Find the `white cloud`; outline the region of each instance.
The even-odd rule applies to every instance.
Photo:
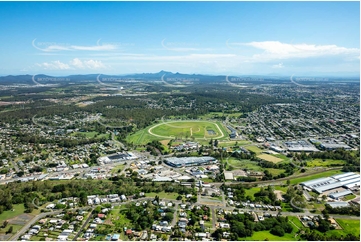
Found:
[[[42,64],[36,64],[46,70],[68,70],[72,68],[67,64],[63,63],[58,60],[56,61],[40,63]]]
[[[87,69],[103,69],[107,67],[100,61],[94,60],[90,59],[92,60],[86,60],[83,62]]]
[[[77,58],[74,58],[74,59],[70,61],[71,65],[78,69],[83,69],[84,67],[84,66],[81,60]]]
[[[44,52],[48,52],[69,51],[108,51],[115,50],[119,47],[118,46],[113,44],[108,44],[100,45],[98,42],[97,45],[90,46],[72,45],[64,43],[46,42],[36,42],[35,38],[32,42],[32,46],[37,49]]]
[[[273,68],[284,68],[284,67],[283,63],[278,63],[280,64],[276,64],[271,67]]]
[[[81,70],[79,69],[88,70],[106,69],[107,67],[100,61],[91,59],[87,60],[83,60],[83,61],[78,58],[74,58],[73,60],[69,61],[69,63],[63,63],[59,60],[50,62],[46,62],[39,64],[35,64],[40,67],[41,67],[46,70]]]
[[[335,45],[327,45],[301,44],[290,44],[284,43],[277,41],[264,41],[260,42],[238,43],[227,43],[227,45],[232,46],[249,46],[265,51],[261,54],[257,54],[253,55],[253,60],[264,60],[266,61],[274,59],[304,58],[316,57],[329,56],[340,56],[344,57],[348,59],[355,59],[359,58],[360,49],[356,48],[350,48],[342,47]]]

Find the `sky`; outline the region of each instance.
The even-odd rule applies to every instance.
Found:
[[[0,2],[0,75],[44,74],[57,76],[75,74],[109,74],[154,73],[162,70],[189,74],[256,75],[360,75],[360,3],[356,2]]]

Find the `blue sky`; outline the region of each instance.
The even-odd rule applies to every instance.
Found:
[[[154,72],[165,70],[174,72],[234,75],[268,74],[275,73],[283,75],[353,75],[360,72],[360,2],[355,2],[0,2],[0,74],[38,74],[59,75],[96,73],[115,74]]]

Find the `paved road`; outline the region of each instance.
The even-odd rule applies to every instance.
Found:
[[[29,228],[39,220],[49,215],[53,215],[62,213],[64,211],[62,210],[58,210],[56,211],[44,213],[37,215],[26,224],[25,224],[23,228],[22,228],[14,235],[8,240],[10,241],[14,241],[18,240],[20,236],[24,234]]]
[[[177,217],[178,208],[179,204],[177,203],[176,203],[174,208],[175,210],[173,216],[173,221],[172,219],[171,226],[174,227],[176,225],[178,216]]]
[[[211,208],[212,218],[212,228],[215,229],[216,229],[216,223],[217,219],[216,215],[216,211],[214,207]]]
[[[78,232],[73,239],[75,242],[77,239],[80,235],[86,226],[92,218],[92,216],[93,218],[92,213],[95,207],[90,211],[90,213],[88,219],[85,221],[81,228]]]

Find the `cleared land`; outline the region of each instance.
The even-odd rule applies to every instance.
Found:
[[[271,155],[265,154],[260,154],[262,155],[258,155],[257,157],[264,160],[275,163],[277,163],[281,161],[283,161],[283,159],[279,158],[276,157]]]

